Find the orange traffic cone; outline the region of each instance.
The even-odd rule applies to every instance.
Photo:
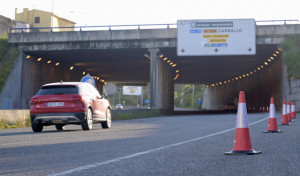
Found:
[[[224,153],[226,155],[249,155],[258,154],[262,153],[260,151],[256,151],[252,149],[252,146],[250,137],[250,133],[248,125],[248,121],[247,112],[246,106],[245,95],[243,91],[240,91],[239,98],[238,110],[237,112],[236,125],[235,138],[233,147],[232,151]]]
[[[287,118],[289,122],[293,122],[291,115],[291,108],[290,103],[288,100],[287,107]]]
[[[271,97],[270,104],[269,119],[267,132],[266,130],[264,133],[279,133],[281,132],[278,128],[277,124],[276,113],[274,102],[274,97]]]
[[[291,116],[292,118],[296,118],[296,111],[295,104],[296,103],[292,102],[291,109]]]
[[[282,114],[281,125],[290,125],[288,119],[286,111],[286,102],[284,99],[283,101]]]

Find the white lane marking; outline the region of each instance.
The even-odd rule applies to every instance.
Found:
[[[228,132],[235,130],[237,128],[233,128],[226,130],[211,134],[201,137],[173,144],[157,148],[149,150],[143,152],[139,152],[134,154],[122,157],[121,157],[106,161],[88,165],[83,166],[66,171],[54,174],[47,175],[50,176],[61,176],[78,172],[92,168],[100,167],[100,166],[112,163],[122,161],[120,160],[128,159],[143,155],[158,151],[173,147],[181,145],[186,144],[200,140],[210,137],[214,136]],[[265,118],[249,124],[249,126],[256,124],[265,120],[269,118],[270,117],[267,117]]]

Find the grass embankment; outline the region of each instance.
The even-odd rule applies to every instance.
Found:
[[[144,118],[161,116],[163,114],[158,110],[138,110],[134,111],[120,110],[114,110],[116,111],[112,111],[112,119],[113,121],[118,120],[126,120]],[[31,123],[30,116],[27,117],[25,123],[23,120],[19,120],[13,123],[9,123],[7,122],[8,121],[0,120],[0,129],[12,128],[31,127]]]
[[[18,53],[18,49],[13,47],[10,47],[7,42],[7,39],[0,38],[0,93],[10,73],[14,63],[17,57]]]
[[[21,119],[17,121],[14,123],[8,123],[8,122],[1,119],[0,120],[0,129],[13,128],[29,127],[31,126],[31,121],[29,115],[25,122],[22,120]]]

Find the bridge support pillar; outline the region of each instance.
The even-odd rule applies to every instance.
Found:
[[[168,110],[172,111],[174,106],[174,82],[173,73],[170,66],[165,63],[163,63],[159,56],[159,49],[149,49],[151,59],[150,70],[150,104],[151,108],[155,108],[159,109]]]

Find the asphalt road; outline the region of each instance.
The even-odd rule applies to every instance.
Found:
[[[258,114],[248,114],[253,149],[263,151],[260,155],[228,156],[223,153],[232,150],[234,138],[236,114],[202,115],[176,116],[169,116],[123,121],[113,121],[112,129],[102,129],[100,124],[94,125],[94,129],[90,131],[82,131],[80,126],[67,126],[67,131],[56,131],[54,126],[44,128],[43,133],[33,133],[30,128],[8,129],[0,130],[0,175],[32,175],[103,175],[128,176],[155,175],[179,176],[186,175],[199,176],[224,175],[237,176],[246,175],[265,176],[300,175],[300,120],[298,119],[289,126],[278,126],[283,133],[266,134],[261,132],[266,130],[268,121],[266,112]],[[280,122],[281,116],[277,113],[277,121]]]

